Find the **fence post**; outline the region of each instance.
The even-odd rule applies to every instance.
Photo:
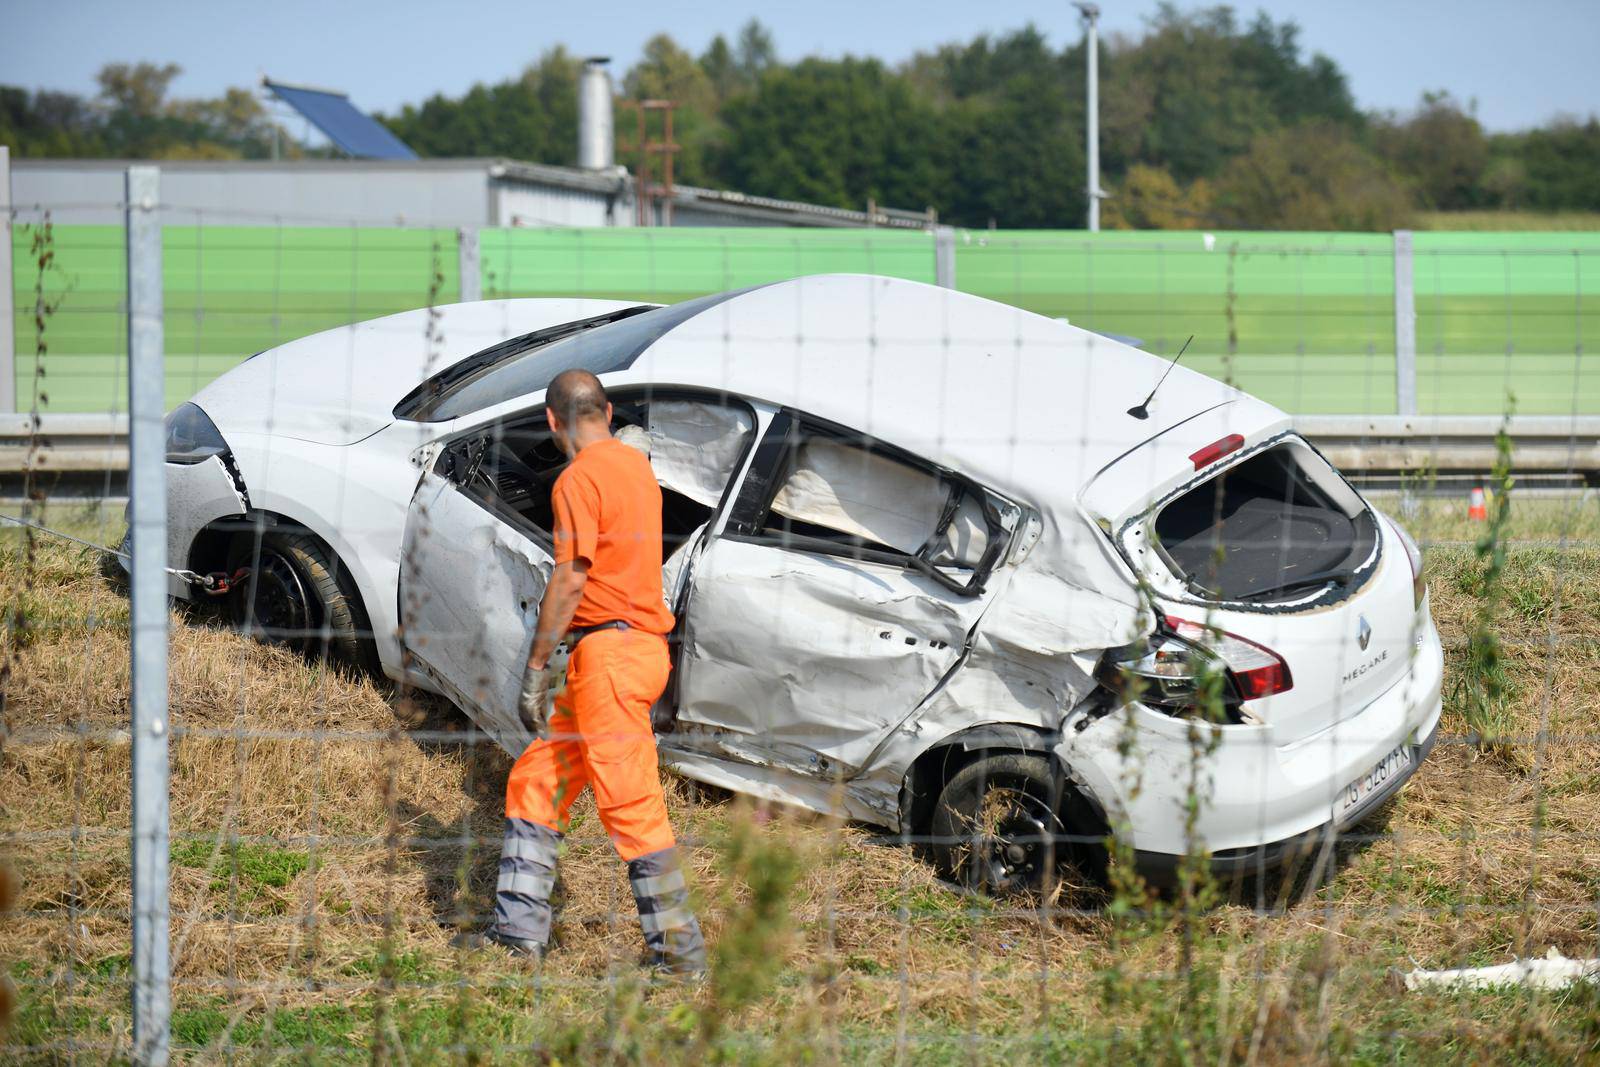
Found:
[[[0,145],[0,413],[16,412],[15,332],[12,226],[12,194],[8,146]]]
[[[1393,231],[1394,285],[1395,362],[1397,414],[1404,416],[1417,415],[1416,353],[1416,319],[1414,295],[1413,234],[1408,230]]]
[[[956,285],[955,230],[949,226],[936,226],[933,230],[935,246],[935,284],[941,287],[955,289]]]
[[[459,297],[460,302],[474,302],[482,299],[480,255],[479,250],[479,231],[477,226],[464,226],[457,229],[458,251]]]
[[[132,932],[132,971],[133,1061],[158,1067],[168,1061],[170,1037],[169,820],[169,751],[167,653],[166,504],[164,477],[164,356],[161,225],[159,211],[159,168],[133,165],[126,173],[127,330],[129,343],[130,453],[129,481],[131,566]]]

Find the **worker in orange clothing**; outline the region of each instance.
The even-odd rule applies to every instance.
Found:
[[[706,946],[692,909],[665,804],[649,712],[665,687],[671,667],[665,637],[675,623],[662,589],[662,497],[647,457],[610,434],[612,410],[599,379],[587,371],[569,370],[555,377],[547,391],[547,415],[552,433],[571,461],[552,487],[554,566],[540,609],[518,707],[535,738],[513,767],[507,786],[505,839],[500,863],[495,921],[484,937],[515,952],[541,958],[548,943],[558,846],[575,800],[586,786],[593,789],[599,816],[628,869],[647,949],[645,963],[675,974],[703,972]],[[565,689],[550,708],[548,663],[562,641],[570,648]]]

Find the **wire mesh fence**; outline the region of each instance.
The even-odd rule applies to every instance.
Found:
[[[1389,415],[1396,407],[1394,241],[1387,235],[953,233],[955,288],[939,288],[933,234],[785,231],[483,231],[475,235],[481,302],[458,306],[464,260],[455,228],[368,230],[329,217],[224,227],[161,204],[165,406],[198,397],[201,418],[168,418],[164,495],[170,604],[164,725],[171,1010],[161,1025],[173,1059],[979,1062],[1119,1056],[1141,1061],[1579,1061],[1600,1052],[1594,983],[1429,984],[1419,971],[1600,955],[1595,702],[1600,575],[1585,268],[1598,250],[1587,236],[1415,236],[1417,407],[1489,417],[1475,452],[1420,424],[1405,461],[1343,479],[1276,411],[1223,391],[1219,378],[1294,414]],[[2,833],[12,902],[0,921],[14,1007],[2,1047],[18,1063],[160,1056],[134,1040],[134,914],[130,606],[122,548],[121,477],[112,464],[65,470],[70,444],[30,417],[5,485],[9,513],[90,544],[27,526],[4,532]],[[659,488],[672,681],[652,713],[671,822],[712,955],[704,981],[666,981],[643,969],[636,900],[593,795],[578,797],[562,846],[553,947],[541,966],[456,940],[494,920],[511,762],[528,741],[514,698],[553,558],[551,487],[568,460],[542,406],[546,383],[568,365],[602,372],[619,440],[646,450]],[[127,411],[129,249],[121,227],[74,228],[19,209],[14,224],[18,406],[41,414]],[[1510,411],[1564,418],[1536,454],[1493,430]],[[1143,339],[1150,357],[1058,321]],[[1346,444],[1357,457],[1389,444],[1377,431]],[[1192,349],[1146,401],[1190,333]]]

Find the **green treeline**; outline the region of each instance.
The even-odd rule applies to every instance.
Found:
[[[1103,221],[1108,227],[1386,230],[1409,225],[1419,211],[1600,211],[1600,121],[1563,119],[1517,134],[1489,134],[1457,99],[1444,92],[1426,94],[1409,114],[1364,113],[1355,106],[1344,74],[1328,57],[1303,52],[1295,24],[1261,15],[1243,22],[1226,6],[1182,12],[1168,5],[1135,37],[1102,42],[1101,97]],[[624,98],[676,100],[677,178],[682,182],[842,206],[933,207],[944,221],[970,226],[1053,229],[1084,224],[1084,57],[1081,42],[1056,52],[1035,28],[943,46],[894,66],[869,58],[778,60],[771,34],[753,21],[731,41],[719,36],[697,57],[662,33],[620,80]],[[166,101],[165,86],[177,69],[142,64],[107,67],[97,100],[0,88],[0,139],[25,155],[265,158],[276,135],[286,155],[304,154],[275,130],[250,93],[238,89],[215,101]],[[382,119],[423,156],[501,156],[560,164],[575,162],[577,57],[557,46],[512,79],[449,97],[437,95]],[[619,143],[635,133],[632,114],[618,112]]]

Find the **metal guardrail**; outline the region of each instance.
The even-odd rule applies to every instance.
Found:
[[[1516,416],[1507,421],[1497,416],[1301,416],[1293,422],[1338,467],[1350,473],[1385,474],[1426,470],[1442,474],[1481,472],[1491,468],[1496,458],[1495,437],[1502,425],[1508,426],[1517,471],[1577,475],[1592,484],[1600,483],[1600,416]],[[0,476],[20,474],[28,470],[85,479],[121,475],[128,470],[128,417],[120,414],[42,414],[36,436],[29,415],[0,415]]]
[[[31,470],[39,473],[56,472],[86,475],[127,472],[129,463],[128,428],[127,414],[47,414],[39,416],[39,424],[36,431],[29,414],[0,414],[0,474],[18,474]]]
[[[1514,467],[1518,472],[1575,475],[1593,484],[1600,475],[1600,416],[1513,416],[1509,420],[1498,416],[1300,416],[1294,420],[1295,427],[1310,440],[1340,469],[1349,473],[1384,474],[1426,470],[1442,474],[1484,472],[1493,467],[1497,457],[1495,438],[1503,426],[1511,438]]]

